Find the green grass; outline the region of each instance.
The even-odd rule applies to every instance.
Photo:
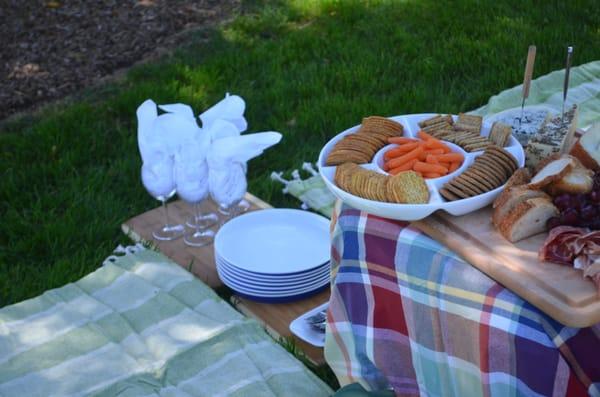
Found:
[[[118,243],[129,243],[118,227],[125,219],[158,205],[144,190],[139,180],[140,160],[137,150],[135,109],[145,98],[152,98],[159,103],[183,102],[191,104],[197,112],[220,99],[226,91],[245,97],[250,131],[277,130],[284,134],[283,142],[249,165],[249,190],[276,206],[297,206],[296,202],[281,193],[281,186],[270,181],[270,171],[296,169],[304,161],[315,160],[322,145],[333,135],[359,122],[364,115],[391,115],[430,111],[453,112],[469,110],[484,104],[491,95],[521,82],[528,44],[535,43],[538,49],[535,77],[563,67],[566,44],[575,45],[574,65],[600,59],[600,10],[595,1],[452,1],[287,1],[246,4],[246,12],[224,27],[198,33],[192,42],[173,56],[132,69],[123,82],[96,89],[79,98],[52,106],[39,114],[0,125],[0,307],[38,295],[45,290],[69,283],[94,270]]]

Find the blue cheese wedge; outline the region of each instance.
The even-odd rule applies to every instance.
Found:
[[[526,166],[531,169],[535,169],[538,163],[542,160],[555,154],[561,154],[568,153],[574,142],[575,133],[577,122],[578,110],[575,104],[569,111],[564,114],[564,120],[562,120],[560,115],[546,120],[542,125],[539,130],[529,141],[526,147]]]

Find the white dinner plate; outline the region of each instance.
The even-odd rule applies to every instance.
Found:
[[[289,276],[290,275],[281,276],[277,275],[265,276],[261,274],[247,272],[233,265],[228,263],[219,257],[215,257],[215,261],[218,266],[225,268],[237,277],[241,279],[253,280],[268,283],[298,283],[330,272],[330,268],[329,263],[327,263],[310,271],[299,273]]]
[[[321,150],[318,161],[319,171],[324,180],[326,185],[333,194],[352,207],[386,218],[409,221],[423,219],[437,210],[443,210],[453,215],[463,215],[479,209],[491,204],[503,189],[504,185],[493,190],[470,198],[453,201],[446,201],[440,194],[438,190],[448,181],[465,171],[483,151],[468,153],[458,146],[448,143],[450,147],[464,155],[465,160],[459,169],[443,177],[425,180],[430,192],[430,201],[425,204],[397,204],[365,199],[354,195],[338,187],[334,181],[336,166],[327,166],[324,161],[337,142],[347,135],[356,132],[361,126],[357,125],[342,132],[331,139]],[[419,129],[418,122],[437,115],[437,113],[417,114],[389,117],[403,125],[404,129],[404,136],[415,137]],[[518,163],[520,167],[524,166],[525,156],[523,149],[515,137],[511,136],[510,142],[504,149],[511,153]],[[378,151],[370,163],[360,165],[364,168],[386,174],[382,167],[382,159],[384,152],[390,148],[386,146]],[[492,125],[484,121],[481,136],[488,136]]]
[[[254,288],[249,288],[246,286],[240,285],[233,282],[226,276],[221,273],[220,277],[224,284],[233,290],[243,294],[261,297],[284,297],[298,295],[308,293],[316,290],[326,285],[330,282],[329,277],[325,277],[321,280],[309,286],[302,288],[297,288],[284,291],[266,290],[262,290]]]
[[[238,277],[229,270],[223,267],[219,266],[217,270],[218,270],[220,276],[227,278],[230,282],[243,287],[268,291],[276,291],[294,289],[302,289],[310,286],[316,283],[320,283],[320,281],[329,277],[329,273],[325,273],[312,277],[311,279],[303,280],[299,282],[280,283],[274,282],[265,282],[249,279],[243,279]]]
[[[257,273],[287,275],[304,272],[319,267],[328,261],[330,254],[329,231],[329,220],[322,216],[306,211],[291,209],[267,209],[251,212],[241,215],[229,221],[218,231],[214,242],[215,256],[219,256],[227,262],[241,269]]]

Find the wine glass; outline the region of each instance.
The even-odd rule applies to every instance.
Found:
[[[223,214],[221,225],[231,218],[238,214],[236,208],[245,195],[247,188],[247,182],[245,172],[244,163],[234,162],[222,167],[210,171],[209,178],[210,194],[213,200],[218,205],[220,214]]]
[[[177,194],[185,201],[192,205],[194,211],[190,220],[185,223],[193,228],[192,232],[184,234],[184,242],[188,245],[198,247],[212,243],[214,236],[214,232],[208,228],[216,223],[218,219],[217,215],[213,213],[202,214],[200,210],[200,204],[208,195],[208,166],[205,160],[197,161],[175,161],[175,180],[177,188]]]
[[[246,212],[250,209],[251,205],[246,199],[242,198],[235,206],[228,210],[223,210],[221,206],[218,206],[218,212],[224,216],[233,217],[242,214]],[[246,161],[241,163],[245,176],[247,173],[247,165]]]
[[[183,235],[184,230],[184,226],[180,224],[171,224],[168,213],[168,207],[166,203],[175,193],[175,181],[173,175],[173,156],[165,156],[149,163],[143,163],[141,170],[141,174],[142,182],[147,191],[156,199],[162,202],[164,217],[164,224],[160,229],[153,231],[152,235],[156,240],[167,241],[176,239]]]

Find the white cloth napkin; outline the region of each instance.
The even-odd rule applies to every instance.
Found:
[[[262,154],[264,150],[278,143],[283,135],[277,132],[264,132],[260,133],[226,137],[213,141],[207,157],[209,169],[209,187],[211,195],[222,206],[229,207],[242,199],[247,187],[245,171],[245,165],[247,161]]]
[[[199,117],[201,120],[203,129],[210,129],[214,122],[221,120],[227,121],[233,124],[240,133],[245,131],[247,128],[247,122],[244,117],[245,105],[245,101],[240,96],[227,94],[224,99],[202,113]]]

